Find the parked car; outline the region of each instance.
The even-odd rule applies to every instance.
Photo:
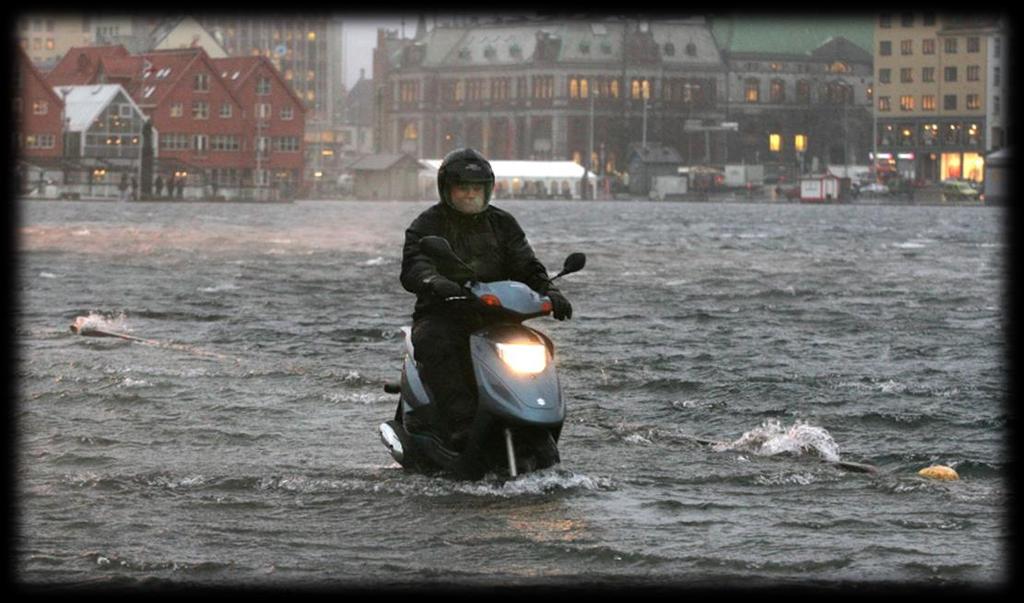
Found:
[[[977,200],[979,197],[979,191],[966,181],[949,180],[943,181],[941,191],[943,201],[972,200]]]
[[[858,193],[863,196],[872,197],[888,196],[890,192],[889,187],[884,184],[873,182],[864,185],[860,187]]]
[[[794,184],[778,183],[775,188],[776,195],[779,199],[794,200],[798,200],[800,197],[800,188],[799,184]]]

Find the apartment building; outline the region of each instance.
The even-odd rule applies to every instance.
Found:
[[[19,44],[26,54],[37,67],[47,68],[57,63],[71,47],[93,44],[95,37],[94,27],[88,17],[57,14],[22,15],[17,21],[14,34]]]
[[[987,15],[971,16],[908,12],[879,14],[875,29],[875,146],[879,172],[891,171],[913,180],[932,183],[948,179],[983,180],[985,154],[1006,145],[1006,91],[1005,26],[999,18]]]

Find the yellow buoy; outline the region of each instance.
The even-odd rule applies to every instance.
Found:
[[[958,480],[960,475],[953,469],[951,467],[939,465],[934,465],[922,469],[917,473],[920,475],[927,478],[941,480]]]

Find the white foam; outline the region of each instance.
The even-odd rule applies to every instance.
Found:
[[[763,422],[760,426],[745,433],[735,441],[713,445],[712,448],[717,451],[744,451],[763,456],[769,456],[786,453],[801,455],[809,453],[815,454],[828,461],[837,462],[839,458],[839,448],[829,432],[821,427],[811,425],[799,420],[789,427],[783,427],[777,419],[770,419]]]
[[[115,317],[109,317],[95,312],[91,312],[85,317],[85,321],[80,326],[80,330],[85,330],[96,329],[108,331],[116,331],[126,333],[131,331],[126,322],[126,317],[123,312]]]

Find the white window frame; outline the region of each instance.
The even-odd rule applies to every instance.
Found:
[[[271,94],[271,82],[269,77],[264,76],[260,76],[257,78],[256,91],[257,95],[263,96]]]
[[[208,92],[210,89],[210,77],[208,73],[203,72],[195,73],[193,90],[197,92]]]

